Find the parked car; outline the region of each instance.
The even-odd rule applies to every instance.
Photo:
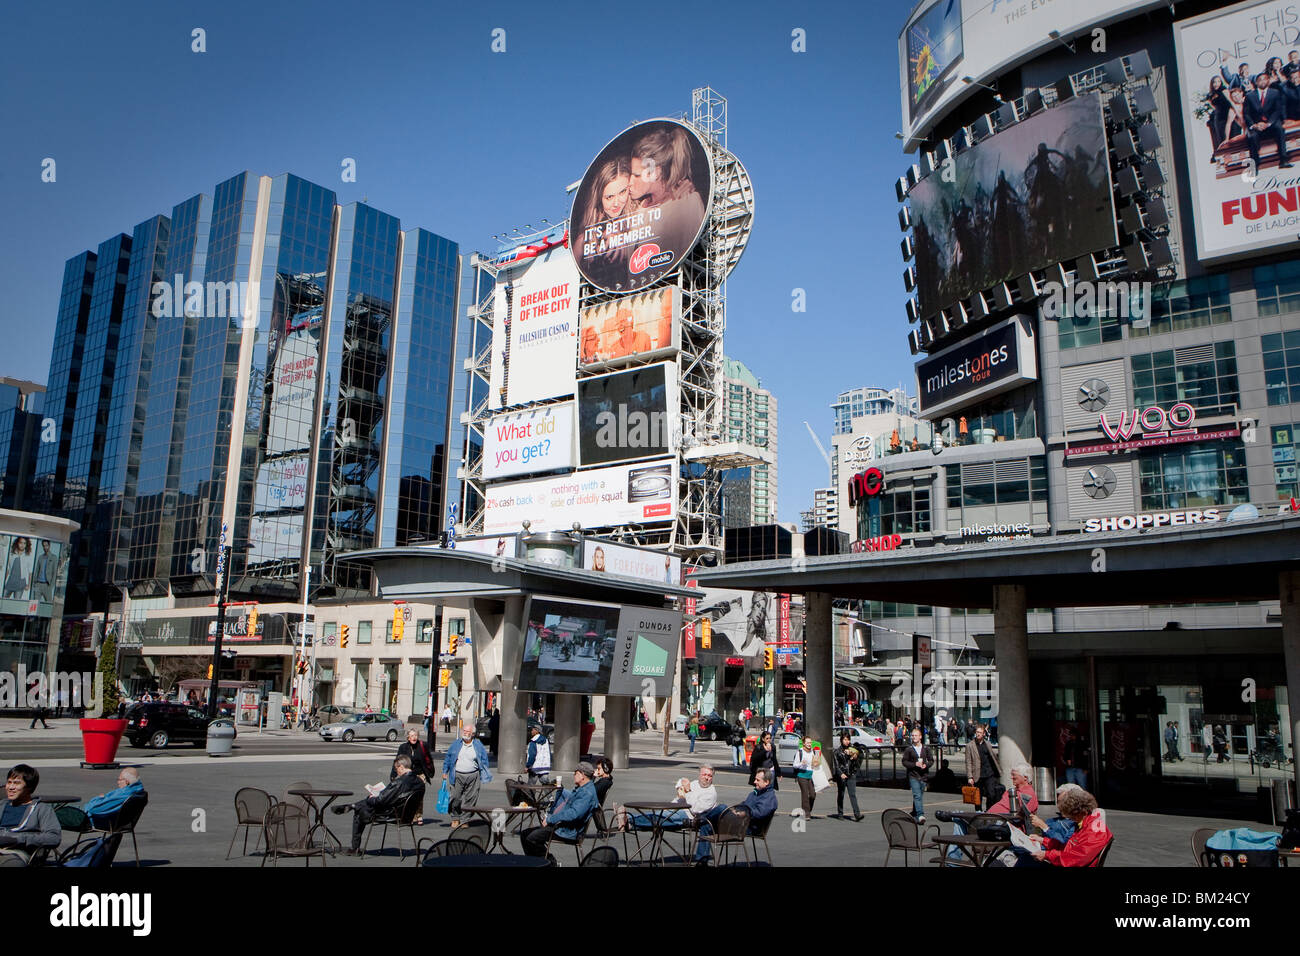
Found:
[[[840,737],[843,733],[848,733],[854,746],[864,750],[866,756],[879,759],[888,750],[894,745],[881,733],[873,728],[860,726],[838,726],[834,728],[834,744],[838,748]]]
[[[208,722],[205,710],[183,704],[160,702],[135,704],[126,712],[127,728],[124,734],[133,748],[147,746],[164,749],[170,742],[187,743],[202,746],[206,743]]]
[[[718,740],[726,740],[732,732],[734,726],[715,712],[705,717],[701,717],[699,725],[699,739]]]
[[[373,740],[382,738],[391,741],[396,741],[405,729],[404,721],[377,713],[348,714],[340,721],[323,725],[319,732],[322,740],[333,740],[340,739],[348,743],[358,737]]]
[[[317,707],[316,714],[322,725],[342,721],[347,715],[351,714],[360,713],[356,708],[339,706],[330,704]]]

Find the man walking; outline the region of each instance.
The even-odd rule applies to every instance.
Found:
[[[1201,734],[1203,747],[1203,763],[1208,763],[1213,749],[1213,733],[1211,724],[1207,722],[1203,726]]]
[[[1166,759],[1170,761],[1182,761],[1178,749],[1178,731],[1175,722],[1168,721],[1166,727],[1164,738],[1166,745]]]
[[[925,786],[928,779],[931,760],[930,749],[922,743],[922,730],[918,727],[911,731],[911,745],[903,752],[903,761],[912,795],[913,804],[912,815],[918,824],[924,824],[923,797]]]
[[[534,724],[529,727],[530,738],[528,743],[526,764],[529,783],[545,785],[549,783],[549,774],[551,759],[549,740],[542,734],[538,725]]]
[[[975,723],[972,739],[966,744],[965,751],[966,770],[969,786],[979,786],[985,807],[991,806],[999,796],[994,791],[998,788],[1001,774],[1000,767],[987,739],[984,725]]]
[[[1067,767],[1066,774],[1066,782],[1075,783],[1081,788],[1087,788],[1087,768],[1090,757],[1088,746],[1086,742],[1072,726],[1068,731],[1067,741],[1063,749],[1063,756]]]
[[[481,742],[475,739],[473,726],[464,725],[461,732],[461,738],[451,745],[444,760],[442,780],[451,780],[448,813],[461,818],[451,824],[453,829],[469,825],[468,815],[464,810],[465,806],[476,806],[481,784],[491,782],[492,778],[489,767],[489,756]]]

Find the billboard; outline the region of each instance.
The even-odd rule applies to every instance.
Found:
[[[673,426],[677,419],[678,400],[675,364],[664,363],[584,379],[578,382],[579,461],[585,466],[674,454],[676,447]]]
[[[490,408],[522,405],[573,394],[578,323],[577,297],[579,284],[569,249],[557,246],[500,275],[494,291],[494,326],[490,378]]]
[[[1295,6],[1251,1],[1174,24],[1179,85],[1183,93],[1185,154],[1189,171],[1198,258],[1208,260],[1259,253],[1278,247],[1296,245],[1300,226],[1300,188],[1285,164],[1295,164],[1300,145],[1300,73],[1289,55],[1300,46],[1300,10]]]
[[[0,596],[0,613],[24,616],[49,615],[52,609],[48,606],[41,612],[39,604],[51,605],[63,600],[67,579],[67,568],[72,552],[60,541],[25,535],[0,534],[0,553],[3,557],[3,565],[0,570],[3,574]]]
[[[310,447],[319,359],[319,351],[317,339],[320,310],[315,309],[315,323],[309,322],[280,336],[274,359],[273,386],[270,401],[266,455],[275,456]]]
[[[572,601],[535,596],[530,599],[525,616],[526,622],[522,660],[515,685],[516,689],[538,693],[601,694],[609,684],[619,627],[620,610],[619,605]]]
[[[494,417],[484,430],[482,474],[485,479],[558,470],[572,470],[577,464],[574,454],[574,402],[567,402]]]
[[[620,614],[611,670],[606,693],[615,695],[664,697],[670,692],[675,672],[676,654],[682,630],[682,613],[671,609],[624,606]],[[646,680],[653,682],[647,689]]]
[[[506,534],[483,538],[457,538],[455,544],[455,550],[501,557],[515,558],[516,552],[516,534]]]
[[[710,619],[714,653],[751,657],[761,653],[768,642],[777,642],[780,638],[779,605],[771,592],[727,589],[710,587],[701,589],[694,613],[702,619]]]
[[[484,497],[484,534],[519,531],[524,520],[528,520],[532,531],[569,530],[575,521],[585,528],[665,522],[676,518],[677,464],[675,458],[580,471],[569,474],[534,480],[495,484],[487,487]]]
[[[599,539],[584,539],[582,565],[583,569],[677,585],[681,582],[681,558],[661,551],[623,546]]]
[[[307,486],[310,455],[301,454],[265,462],[258,467],[254,498],[254,513],[263,513],[289,509],[303,509],[307,500]]]
[[[580,324],[579,364],[585,369],[600,369],[673,354],[679,347],[681,304],[681,290],[675,286],[665,286],[599,304],[582,310]]]
[[[590,284],[608,292],[628,292],[646,288],[677,268],[696,243],[703,229],[713,186],[712,166],[707,148],[693,129],[676,120],[656,119],[634,125],[610,141],[592,161],[577,189],[571,214],[571,241],[578,270]]]
[[[301,554],[303,516],[299,515],[278,518],[254,516],[249,521],[249,547],[246,562],[251,565],[269,561],[285,559],[299,559]]]
[[[938,170],[919,182],[909,195],[914,228],[915,264],[920,312],[927,317],[972,293],[1054,263],[1117,245],[1106,136],[1098,93],[1072,99],[1027,119],[955,156],[950,175]]]
[[[981,93],[980,88],[961,82],[966,75],[981,83],[1059,44],[1050,34],[1054,31],[1066,39],[1085,34],[1077,41],[1080,53],[1092,43],[1091,29],[1152,9],[1167,6],[1167,0],[1090,0],[1086,3],[1041,2],[1015,3],[997,0],[921,0],[905,24],[898,41],[903,130],[909,143],[922,136],[935,121],[967,96]]]
[[[986,397],[1006,391],[1037,378],[1036,352],[1034,347],[1032,318],[1026,316],[1016,316],[917,362],[916,369],[920,414],[928,419],[965,405],[977,398]]]

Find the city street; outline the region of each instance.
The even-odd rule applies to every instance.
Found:
[[[277,795],[296,782],[354,791],[359,800],[367,783],[386,782],[396,744],[380,743],[328,744],[302,732],[278,731],[258,735],[254,732],[241,733],[233,757],[209,758],[201,748],[170,747],[165,751],[121,749],[122,765],[138,767],[151,800],[136,832],[145,865],[261,865],[261,854],[224,860],[234,825],[233,798],[239,788],[252,785]],[[911,808],[907,790],[859,786],[858,797],[865,819],[859,823],[828,817],[836,811],[834,787],[817,796],[813,819],[804,823],[788,815],[800,805],[795,781],[786,777],[778,790],[780,816],[767,837],[776,866],[882,866],[888,849],[879,818],[886,808]],[[686,736],[673,732],[670,757],[660,755],[662,736],[654,731],[631,735],[631,770],[617,771],[608,804],[672,799],[674,780],[712,761],[720,803],[739,804],[748,793],[747,772],[730,766],[730,748],[720,742],[701,741],[690,755]],[[41,772],[40,790],[90,797],[113,787],[114,771],[80,770],[80,741],[66,720],[47,732],[22,729],[8,719],[0,729],[0,759],[7,763],[30,762]],[[1111,811],[1106,818],[1118,841],[1106,864],[1111,867],[1192,866],[1189,836],[1198,827],[1228,828],[1243,825],[1235,820]],[[387,850],[379,855],[375,838],[368,858],[332,857],[329,866],[399,865],[392,829]],[[451,833],[433,810],[437,789],[426,790],[424,826],[416,828],[417,837],[441,841]],[[926,794],[926,810],[931,824],[937,809],[962,810],[960,795]],[[482,805],[504,806],[504,780],[499,774],[482,790]],[[352,818],[329,815],[329,826],[346,841]],[[562,865],[572,864],[571,850],[556,854]],[[118,852],[117,866],[131,859],[128,847]],[[598,754],[603,742],[598,733],[591,749]],[[510,836],[506,845],[518,852],[518,838]],[[895,850],[889,865],[900,866],[900,852]],[[925,850],[923,863],[936,854]]]

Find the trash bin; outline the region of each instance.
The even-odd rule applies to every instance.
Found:
[[[1036,767],[1034,771],[1034,787],[1037,798],[1040,803],[1051,804],[1055,803],[1056,788],[1054,767]]]
[[[1271,782],[1272,798],[1273,824],[1280,826],[1286,821],[1287,811],[1295,808],[1296,804],[1295,785],[1293,780],[1285,779],[1278,779]]]
[[[236,733],[233,720],[226,718],[220,718],[209,722],[207,736],[207,752],[209,756],[219,756],[231,754]]]

